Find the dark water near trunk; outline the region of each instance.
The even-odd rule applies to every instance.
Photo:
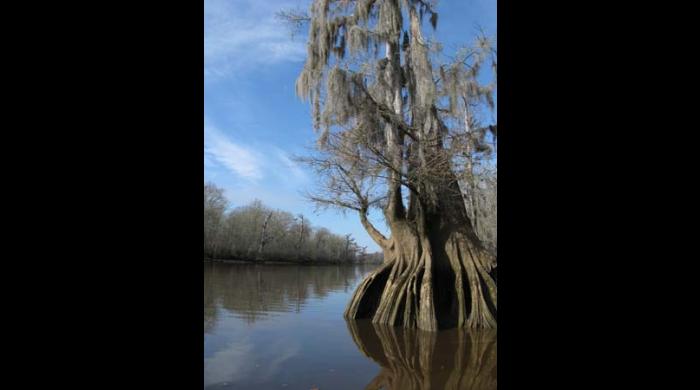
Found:
[[[496,333],[451,330],[434,333],[375,325],[367,321],[346,321],[341,315],[353,291],[364,275],[373,270],[376,266],[327,266],[259,265],[204,263],[204,388],[209,389],[468,389],[480,390],[496,389]]]

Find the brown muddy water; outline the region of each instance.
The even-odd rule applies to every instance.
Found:
[[[452,329],[433,333],[372,324],[368,321],[346,321],[342,316],[344,308],[362,277],[374,269],[375,265],[338,266],[261,265],[212,263],[204,262],[204,389],[392,389],[453,389],[496,390],[496,355],[497,339],[495,331],[468,331]]]

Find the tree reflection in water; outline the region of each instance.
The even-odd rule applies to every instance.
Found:
[[[339,331],[336,339],[330,339],[321,344],[306,339],[302,341],[302,353],[279,367],[279,377],[272,377],[267,384],[288,383],[288,376],[298,378],[310,377],[319,383],[327,381],[321,389],[332,388],[401,389],[454,389],[487,390],[496,389],[496,331],[453,329],[431,332],[372,324],[370,320],[343,320],[342,313],[347,299],[364,274],[376,268],[376,265],[358,266],[313,266],[228,264],[206,263],[204,271],[204,335],[214,335],[208,348],[212,354],[218,353],[243,340],[252,344],[255,353],[245,358],[253,361],[257,358],[264,367],[279,351],[268,350],[262,344],[301,336],[299,325],[312,332],[303,332],[304,335],[329,331],[318,324],[319,317]],[[279,327],[268,327],[258,335],[256,325],[245,329],[231,328],[230,317],[252,325],[262,319],[280,315],[282,313],[300,313],[294,316],[298,321],[291,323],[272,321]],[[236,385],[246,388],[262,388],[258,371],[252,370],[249,377],[240,377]],[[329,377],[325,379],[318,367],[332,360],[339,383]],[[380,366],[379,373],[372,379],[370,372],[355,359],[365,361],[364,355]],[[332,294],[346,292],[335,297],[338,307],[326,306],[323,313],[319,313],[318,305]],[[340,374],[342,369],[358,378],[352,387],[346,386]],[[355,353],[353,344],[342,331],[344,321],[359,352]],[[231,367],[241,366],[242,362],[233,360],[228,363]],[[357,367],[362,367],[367,376],[356,374]],[[219,323],[228,323],[220,329]]]
[[[348,320],[347,324],[353,339],[361,352],[379,364],[382,368],[380,373],[366,386],[365,390],[380,389],[394,390],[405,389],[446,389],[495,390],[497,386],[497,337],[496,330],[479,330],[451,329],[438,332],[427,332],[415,329],[407,329],[372,323],[368,320]]]
[[[322,299],[332,292],[337,291],[348,292],[356,280],[377,266],[373,264],[351,266],[343,265],[305,266],[293,265],[269,265],[204,263],[204,324],[205,332],[209,332],[217,323],[220,309],[222,308],[251,324],[262,318],[282,312],[300,312],[309,298]]]

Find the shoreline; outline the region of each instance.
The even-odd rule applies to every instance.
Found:
[[[354,263],[332,262],[295,261],[277,260],[266,260],[260,261],[236,259],[204,259],[203,262],[208,263],[240,264],[259,265],[295,265],[314,266],[325,265],[329,266],[348,265],[381,265],[381,263]]]

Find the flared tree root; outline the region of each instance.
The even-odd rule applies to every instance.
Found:
[[[392,238],[392,244],[385,252],[385,264],[368,275],[358,287],[345,311],[345,319],[371,319],[373,323],[414,328],[430,331],[454,327],[481,328],[496,328],[497,286],[490,274],[496,263],[488,254],[472,245],[462,232],[452,232],[443,239],[438,235],[420,239],[418,235],[398,235],[403,239]]]

